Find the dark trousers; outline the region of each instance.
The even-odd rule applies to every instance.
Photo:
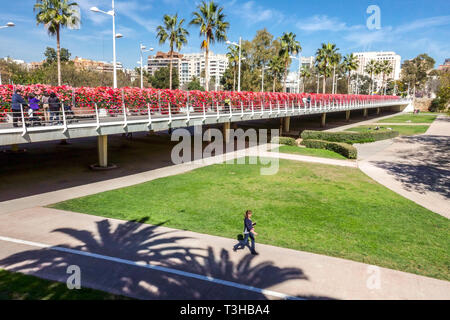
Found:
[[[255,252],[255,239],[253,234],[252,233],[248,233],[244,235],[244,240],[236,245],[235,245],[234,249],[242,249],[246,246],[247,246],[250,248],[251,252]],[[251,245],[249,246],[248,241],[249,243],[249,237],[251,241]]]
[[[22,121],[21,116],[21,111],[19,110],[12,110],[13,124],[14,127],[18,126],[17,121],[18,123],[18,120]]]

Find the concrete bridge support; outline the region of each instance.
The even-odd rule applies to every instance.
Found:
[[[382,109],[378,107],[376,110],[376,114],[379,115],[380,115],[381,110]]]
[[[346,121],[349,122],[350,120],[350,115],[351,111],[349,110],[347,110],[346,113]]]
[[[99,136],[98,137],[98,153],[99,163],[99,167],[106,168],[108,167],[108,136],[106,135],[101,135]]]
[[[290,117],[285,117],[281,119],[282,123],[282,132],[289,132],[290,130]]]
[[[326,113],[322,113],[321,118],[321,125],[320,125],[323,129],[326,125]]]
[[[230,139],[230,131],[231,123],[229,122],[225,122],[223,125],[223,133],[224,141],[225,143],[229,143]]]
[[[368,116],[368,110],[366,107],[364,110],[364,115],[363,113],[364,118],[367,118]]]

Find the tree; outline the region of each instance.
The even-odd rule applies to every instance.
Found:
[[[408,84],[413,87],[414,93],[418,89],[422,89],[426,82],[429,76],[430,71],[434,68],[435,60],[431,57],[426,54],[421,54],[411,60],[407,60],[403,63],[402,67],[401,76],[402,81],[408,86]]]
[[[202,87],[198,78],[194,77],[193,77],[191,81],[186,85],[187,90],[191,91],[192,90],[196,90],[205,91],[204,87]]]
[[[48,47],[47,47],[44,53],[45,58],[46,56],[45,63],[48,64],[52,64],[56,62],[57,62],[57,52],[54,48]],[[66,62],[70,61],[70,58],[71,54],[68,49],[64,48],[61,48],[60,58],[61,62]]]
[[[344,70],[345,73],[347,73],[347,84],[348,88],[347,92],[349,95],[350,85],[350,81],[351,73],[352,71],[356,71],[358,69],[359,65],[358,59],[354,55],[353,53],[346,55],[343,60]]]
[[[371,82],[372,82],[370,86],[369,93],[370,94],[372,94],[373,89],[372,85],[373,81],[373,76],[377,71],[377,66],[378,68],[377,61],[375,60],[370,60],[368,64],[366,65],[365,70],[366,73],[370,74]]]
[[[60,33],[63,28],[67,27],[71,29],[79,27],[80,21],[80,13],[78,5],[76,2],[69,3],[68,0],[37,0],[33,10],[37,12],[36,17],[37,24],[43,24],[46,28],[50,36],[56,36],[57,42],[57,55],[58,77],[58,85],[61,85],[61,61],[60,38]]]
[[[157,26],[157,36],[160,45],[165,44],[168,40],[170,48],[169,55],[170,53],[169,74],[169,89],[172,89],[173,57],[173,53],[174,45],[179,52],[183,45],[187,44],[187,37],[190,33],[185,29],[183,27],[184,19],[178,20],[177,14],[173,16],[168,15],[164,15],[163,21],[164,25]]]
[[[386,75],[390,75],[393,71],[392,63],[387,60],[384,60],[380,62],[380,66],[381,72],[383,76],[383,83],[384,93],[386,93],[387,87],[386,79]]]
[[[331,77],[331,69],[330,67],[332,63],[336,58],[336,56],[338,49],[335,44],[327,43],[328,44],[322,43],[322,47],[317,50],[316,55],[316,65],[321,75],[323,75],[323,93],[327,92],[326,91],[326,79]]]
[[[190,25],[196,25],[200,27],[200,35],[205,37],[201,44],[201,49],[205,49],[205,87],[208,92],[209,90],[209,66],[208,61],[210,45],[216,42],[223,42],[227,40],[226,33],[229,27],[229,23],[225,21],[225,16],[223,12],[223,7],[219,7],[214,1],[207,2],[203,0],[201,4],[197,6],[198,11],[193,12],[193,18],[190,23]]]
[[[281,57],[277,55],[270,60],[269,65],[269,71],[273,78],[273,92],[275,92],[276,86],[276,81],[281,79],[282,76],[285,72],[285,62],[282,57]]]
[[[239,48],[233,45],[230,45],[228,48],[228,53],[226,54],[228,58],[229,62],[229,63],[233,69],[233,91],[236,91],[236,76],[239,60]]]
[[[302,82],[303,86],[302,91],[303,93],[305,90],[305,85],[306,79],[308,79],[312,77],[312,72],[310,68],[311,67],[308,67],[304,66],[301,68],[300,75],[302,78]]]
[[[165,89],[169,88],[170,84],[169,68],[167,67],[162,67],[154,73],[154,75],[149,77],[149,81],[151,84],[153,88],[161,89]],[[174,89],[178,89],[179,85],[178,71],[175,67],[172,71],[172,85]]]
[[[296,39],[295,41],[296,35],[291,32],[289,33],[284,33],[280,39],[281,48],[280,49],[279,54],[280,56],[283,60],[285,64],[284,77],[284,85],[283,89],[285,93],[286,91],[286,86],[288,70],[288,67],[291,60],[289,55],[293,54],[295,55],[299,53],[302,49],[299,42]]]

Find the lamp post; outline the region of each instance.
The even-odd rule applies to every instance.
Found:
[[[149,52],[154,50],[153,48],[147,49],[146,48],[141,42],[140,45],[140,75],[141,85],[141,89],[143,89],[143,53],[145,52]]]
[[[116,38],[121,38],[123,37],[120,33],[116,34],[115,29],[115,11],[114,0],[112,0],[112,10],[111,10],[107,12],[101,10],[96,7],[91,7],[90,9],[91,11],[106,14],[112,16],[113,28],[113,88],[116,89],[117,87],[117,73],[116,52]]]
[[[320,78],[324,77],[324,75],[319,75],[318,73],[317,78],[317,94],[319,94],[319,82]]]
[[[269,69],[271,68],[267,66],[263,66],[262,69],[262,79],[261,92],[264,92],[264,71]]]
[[[337,79],[336,77],[335,84],[333,84],[333,94],[336,94],[337,92],[337,88],[338,80],[341,80],[342,78],[343,77],[338,77]]]
[[[2,26],[0,26],[0,29],[12,27],[13,27],[16,25],[12,22],[8,22],[6,25]]]
[[[231,42],[230,41],[226,41],[226,44],[231,45],[233,45],[239,47],[239,58],[238,75],[238,92],[240,92],[241,74],[241,44],[242,46],[241,40],[242,42],[241,36],[239,39],[239,43]]]

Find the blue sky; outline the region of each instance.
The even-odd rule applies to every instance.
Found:
[[[224,7],[224,11],[231,26],[228,33],[229,40],[235,41],[241,36],[245,39],[252,39],[256,31],[265,27],[275,36],[279,36],[284,32],[294,31],[303,48],[302,55],[307,56],[313,55],[322,42],[334,42],[343,54],[358,51],[394,51],[401,55],[403,60],[412,58],[421,53],[429,53],[439,65],[450,56],[450,0],[423,0],[350,0],[336,1],[322,0],[272,1],[222,0],[217,2]],[[134,68],[139,58],[139,41],[158,50],[167,50],[167,46],[159,47],[155,35],[156,26],[161,24],[163,14],[176,14],[189,21],[199,1],[177,0],[116,0],[117,16],[117,31],[123,34],[124,38],[117,40],[117,58],[128,68]],[[56,47],[56,40],[48,36],[43,26],[35,26],[33,8],[34,0],[19,0],[11,1],[1,0],[0,5],[0,25],[13,20],[17,27],[0,30],[0,57],[9,56],[29,62],[42,60],[45,47],[50,46]],[[102,14],[90,12],[89,7],[96,6],[106,11],[111,8],[111,0],[74,0],[81,6],[82,25],[79,30],[62,30],[62,46],[69,49],[73,57],[78,56],[97,60],[112,61],[112,22],[110,17]],[[366,25],[366,21],[369,16],[366,12],[368,5],[378,5],[381,10],[381,30],[369,30]],[[190,32],[189,43],[181,52],[200,52],[200,39],[197,27],[192,26],[187,28]],[[213,52],[226,53],[226,44],[219,44],[212,47]]]

